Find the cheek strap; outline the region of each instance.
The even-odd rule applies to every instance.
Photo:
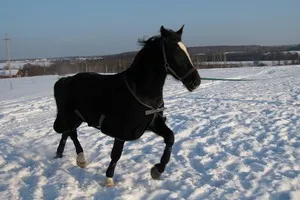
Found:
[[[172,69],[167,61],[166,53],[165,52],[164,44],[162,41],[162,49],[164,60],[164,65],[167,73],[168,71],[179,80],[182,81],[186,78],[196,70],[196,68],[194,67],[191,69],[186,73],[182,76],[180,76]]]

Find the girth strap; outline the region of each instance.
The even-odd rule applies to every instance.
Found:
[[[79,111],[80,110],[76,109],[74,111],[76,115],[77,113],[78,118],[79,117],[84,121],[86,121]]]
[[[164,111],[166,109],[163,107],[161,108],[150,110],[145,111],[145,115],[149,115],[152,114]]]
[[[106,115],[102,114],[99,119],[98,125],[99,124],[96,128],[101,128],[103,122],[105,118],[105,116]],[[85,118],[84,118],[78,109],[75,109],[74,111],[76,115],[77,113],[77,116],[81,118],[84,122],[86,122]]]
[[[105,116],[106,115],[102,114],[99,120],[99,127],[100,129],[105,118]]]

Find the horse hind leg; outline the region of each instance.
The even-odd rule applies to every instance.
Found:
[[[84,154],[83,149],[78,139],[77,130],[77,128],[81,125],[82,121],[82,120],[78,118],[75,114],[71,114],[73,115],[66,115],[67,117],[64,126],[60,128],[66,132],[61,133],[63,134],[62,135],[59,145],[57,149],[56,158],[61,158],[64,150],[67,139],[70,135],[70,137],[72,140],[76,150],[77,156],[76,162],[79,167],[84,168],[88,165],[87,164]]]
[[[76,162],[79,167],[84,168],[86,167],[88,163],[87,162],[84,155],[83,149],[78,139],[76,128],[75,130],[66,132],[62,134],[62,136],[59,144],[57,149],[56,156],[53,158],[62,158],[65,147],[66,142],[68,137],[70,136],[74,144],[76,151],[77,155]]]
[[[72,131],[70,135],[71,138],[74,144],[76,151],[77,155],[76,162],[79,167],[84,168],[86,167],[88,163],[87,162],[84,155],[83,149],[78,139],[78,137],[76,129],[74,130],[76,131]]]
[[[54,158],[62,158],[63,156],[63,154],[65,147],[66,142],[68,137],[69,137],[69,133],[68,132],[64,132],[66,133],[63,133],[61,139],[57,148],[56,155]]]
[[[55,157],[61,158],[64,151],[66,142],[69,136],[70,136],[74,144],[76,151],[77,155],[78,154],[83,152],[83,149],[78,139],[76,128],[75,130],[69,131],[62,133],[62,136],[58,146],[56,154],[58,155]]]
[[[58,112],[55,120],[53,125],[53,129],[58,133],[63,133],[67,131],[66,129],[68,129],[65,120],[64,122],[64,118],[61,113]]]

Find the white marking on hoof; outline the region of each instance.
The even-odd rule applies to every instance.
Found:
[[[113,178],[107,178],[106,183],[106,187],[113,187],[114,185],[114,183]]]
[[[82,168],[85,168],[87,166],[87,162],[84,156],[83,152],[82,152],[78,154],[77,157],[76,161],[78,166]]]

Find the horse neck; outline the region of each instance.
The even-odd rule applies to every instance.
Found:
[[[164,63],[161,49],[159,44],[155,47],[144,48],[137,54],[132,65],[126,72],[127,80],[129,85],[135,94],[140,100],[149,105],[155,107],[162,102],[163,94],[163,88],[165,81],[167,75],[164,67]]]

